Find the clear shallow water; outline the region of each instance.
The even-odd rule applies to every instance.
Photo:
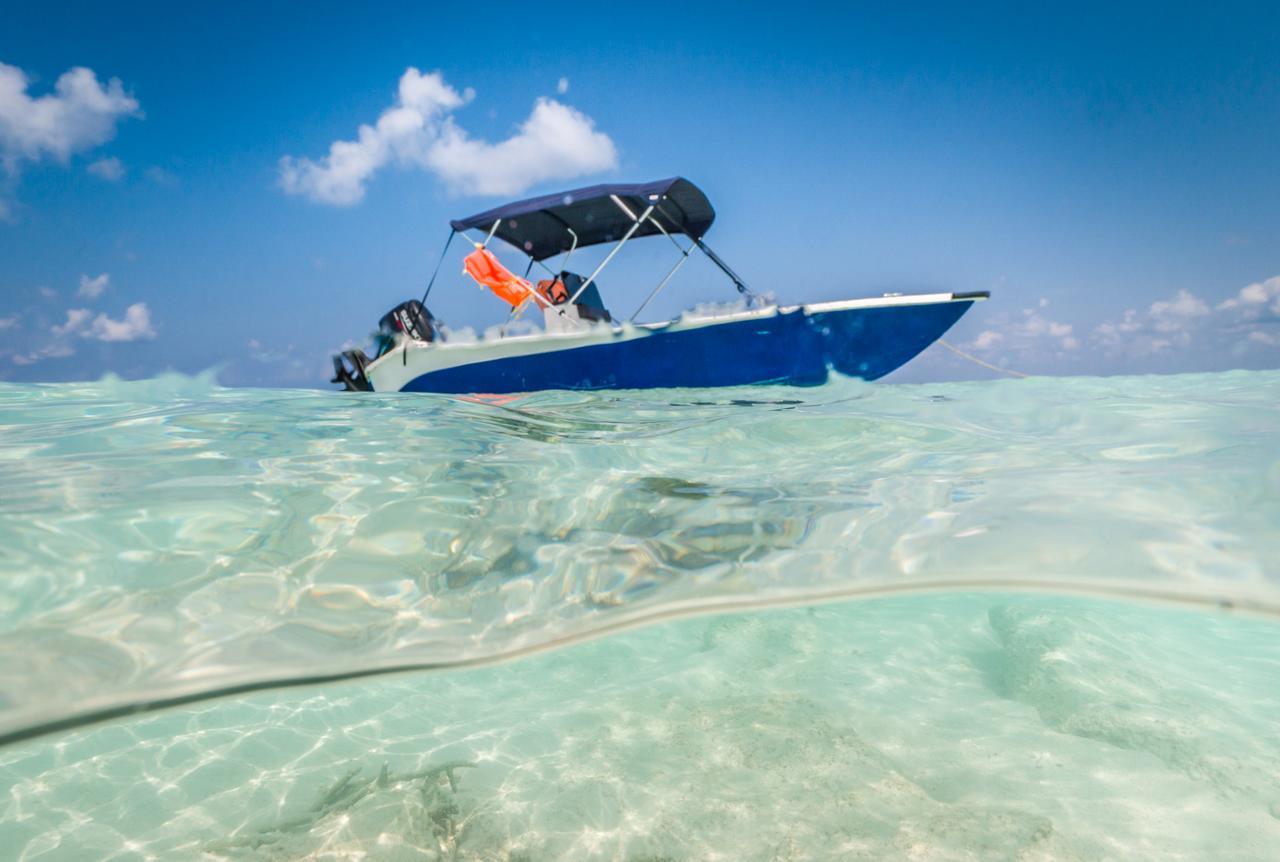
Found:
[[[841,381],[820,388],[573,394],[480,400],[220,389],[204,378],[0,388],[0,724],[0,757],[0,847],[22,847],[20,858],[451,858],[852,858],[999,859],[1218,858],[1229,834],[1233,858],[1261,858],[1278,843],[1277,627],[1280,581],[1280,372],[897,386]],[[200,701],[219,692],[398,667],[457,665],[560,646],[509,664]],[[931,594],[624,627],[680,614],[902,591]],[[1183,602],[1197,613],[1066,598],[1066,590]],[[173,710],[69,731],[77,721],[184,698]],[[1213,612],[1219,604],[1262,612],[1259,620]]]
[[[983,593],[915,596],[675,621],[500,665],[218,700],[0,749],[0,843],[21,860],[146,859],[273,860],[784,860],[788,859],[939,860],[1274,860],[1280,827],[1280,633],[1271,621],[1079,599]]]

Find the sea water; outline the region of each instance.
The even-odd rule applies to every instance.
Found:
[[[1280,372],[888,386],[841,379],[822,387],[438,397],[224,389],[205,377],[0,388],[0,859],[522,860],[883,859],[928,860],[1277,859],[1280,835]]]

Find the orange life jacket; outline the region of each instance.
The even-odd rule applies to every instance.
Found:
[[[563,282],[559,278],[542,280],[537,283],[537,291],[552,304],[557,305],[564,304],[569,298],[569,294],[567,289]]]
[[[478,248],[464,259],[464,272],[481,284],[489,288],[493,293],[516,309],[520,308],[533,297],[533,287],[528,281],[515,275],[505,268],[491,252],[484,248]]]

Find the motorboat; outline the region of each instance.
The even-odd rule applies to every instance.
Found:
[[[716,214],[703,190],[680,177],[645,183],[600,185],[513,202],[451,223],[449,237],[422,299],[402,303],[381,318],[373,358],[357,348],[334,357],[335,383],[362,391],[500,394],[558,389],[577,390],[713,387],[759,384],[818,385],[833,372],[873,381],[902,366],[942,336],[975,302],[988,298],[988,292],[897,294],[804,304],[782,304],[754,292],[704,240]],[[462,234],[473,248],[463,261],[464,273],[511,307],[509,322],[528,312],[541,317],[542,328],[503,326],[481,338],[454,337],[425,307],[455,236]],[[628,242],[644,237],[665,237],[677,249],[674,264],[626,320],[618,320],[604,305],[599,276]],[[735,302],[692,311],[662,322],[639,322],[639,316],[695,252],[707,256],[736,290]],[[576,250],[611,242],[605,258],[586,276],[568,269]],[[491,249],[496,238],[529,259],[523,277],[509,270]],[[534,265],[542,267],[549,278],[529,281]]]

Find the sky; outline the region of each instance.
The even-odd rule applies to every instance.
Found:
[[[1045,375],[1156,373],[1280,367],[1280,6],[1273,4],[1067,4],[1047,9],[968,5],[600,4],[555,13],[546,4],[333,4],[229,3],[182,10],[170,4],[11,4],[0,19],[0,381],[40,382],[215,371],[225,385],[327,386],[330,353],[365,340],[385,310],[422,293],[448,233],[447,222],[519,198],[592,184],[687,176],[706,191],[718,213],[707,240],[756,290],[788,303],[918,292],[990,290],[946,337],[949,344],[1000,368]],[[671,245],[658,236],[630,244],[600,279],[606,304],[627,317],[673,262]],[[504,319],[507,307],[461,276],[462,247],[455,243],[427,305],[452,328],[482,331]],[[661,320],[699,303],[734,300],[733,286],[708,262],[695,257],[644,315]],[[936,345],[890,378],[905,381],[986,378],[994,374]],[[498,244],[494,251],[517,272],[524,259]],[[604,256],[600,248],[581,252],[575,270]]]

